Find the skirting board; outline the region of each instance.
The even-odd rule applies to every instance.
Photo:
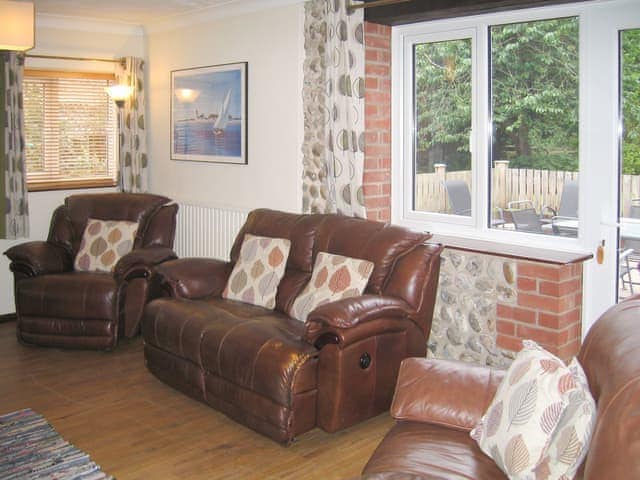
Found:
[[[9,313],[5,314],[1,314],[0,317],[0,323],[4,323],[8,322],[15,321],[17,320],[17,316],[16,313]]]

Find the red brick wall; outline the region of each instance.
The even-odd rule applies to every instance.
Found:
[[[365,125],[366,135],[364,181],[365,204],[368,218],[383,221],[390,221],[391,217],[391,27],[365,22],[366,57],[365,62]]]
[[[560,265],[552,265],[533,262],[519,261],[517,267],[517,306],[497,303],[497,345],[501,348],[517,352],[521,347],[521,340],[527,338],[534,340],[551,352],[567,361],[578,352],[581,340],[582,264]]]
[[[566,360],[577,354],[581,338],[582,265],[551,265],[532,262],[518,262],[518,295],[517,306],[497,304],[497,342],[499,347],[518,352],[523,338],[532,338],[553,353]],[[391,27],[366,22],[365,27],[365,73],[366,77],[365,108],[366,116],[365,120],[366,138],[364,178],[364,192],[368,218],[389,222],[391,218]]]

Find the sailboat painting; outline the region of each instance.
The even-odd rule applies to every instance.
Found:
[[[247,62],[171,71],[171,159],[182,160],[242,164],[247,164]]]

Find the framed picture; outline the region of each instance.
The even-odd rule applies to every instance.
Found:
[[[180,160],[242,164],[247,164],[247,62],[177,70],[171,72],[171,160]]]

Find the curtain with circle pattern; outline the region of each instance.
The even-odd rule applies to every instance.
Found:
[[[145,98],[144,59],[132,57],[126,57],[116,66],[116,82],[121,85],[128,85],[131,89],[131,94],[119,113],[119,146],[120,168],[120,187],[122,191],[131,193],[146,192],[148,188],[148,163],[145,110]]]
[[[16,52],[2,51],[0,55],[0,170],[4,173],[3,180],[0,184],[0,199],[3,216],[0,222],[0,237],[9,240],[29,236],[28,197],[26,175],[26,162],[24,132],[23,92],[24,54]]]
[[[305,5],[305,46],[306,52],[303,97],[305,116],[305,124],[303,196],[303,212],[337,212],[345,215],[365,217],[363,186],[364,158],[364,30],[362,10],[348,10],[349,0],[312,0]]]

